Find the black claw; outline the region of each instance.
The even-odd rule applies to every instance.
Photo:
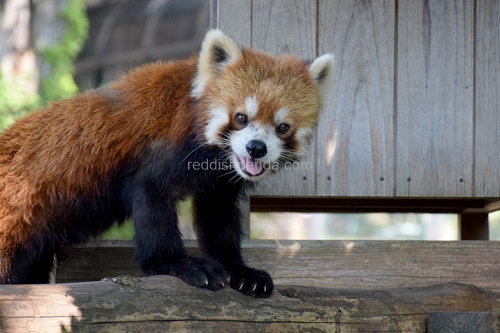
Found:
[[[211,290],[218,290],[226,287],[223,281],[227,280],[227,273],[222,265],[215,261],[207,259],[186,257],[174,263],[155,266],[144,269],[150,274],[166,274],[178,277],[185,282],[194,286]]]
[[[270,276],[267,272],[253,269],[242,265],[240,266],[230,268],[230,273],[231,279],[230,286],[235,289],[247,295],[255,297],[269,297],[272,293],[273,288],[273,284],[272,280]]]

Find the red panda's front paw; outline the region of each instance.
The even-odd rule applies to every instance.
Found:
[[[196,287],[205,288],[215,291],[223,288],[227,285],[228,275],[222,265],[211,259],[186,257],[176,262],[154,268],[147,269],[146,271],[149,275],[166,274],[174,276],[179,278],[185,282]]]
[[[227,286],[228,276],[223,266],[215,261],[203,258],[186,258],[184,265],[179,273],[178,277],[187,283],[195,286],[215,291],[224,288],[226,284]]]
[[[243,294],[255,297],[270,297],[274,287],[273,281],[270,275],[266,271],[258,270],[242,265],[240,266],[232,267],[229,271],[229,283],[231,287],[243,293]]]

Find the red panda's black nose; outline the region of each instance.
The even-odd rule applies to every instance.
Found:
[[[267,148],[264,142],[259,140],[252,140],[247,143],[246,148],[247,152],[249,153],[251,157],[256,158],[264,157],[267,153]]]

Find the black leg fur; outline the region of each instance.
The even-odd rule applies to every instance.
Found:
[[[42,247],[37,246],[37,242],[31,242],[33,243],[26,242],[27,246],[20,246],[11,252],[6,252],[12,256],[8,258],[0,258],[2,271],[0,275],[0,284],[22,284],[31,283],[40,284],[49,282],[50,273],[52,269],[54,261],[54,252],[47,250]]]
[[[175,276],[194,286],[207,288],[211,290],[222,289],[227,281],[227,275],[222,265],[213,260],[188,257],[185,251],[178,226],[178,221],[174,202],[164,195],[151,193],[144,190],[135,197],[133,208],[133,216],[135,227],[135,237],[137,258],[143,270],[150,275],[165,274]]]
[[[28,283],[39,284],[48,283],[50,278],[50,273],[53,267],[54,259],[54,252],[48,251],[44,251],[38,258],[31,267],[28,277]]]
[[[256,297],[268,297],[272,294],[273,288],[273,283],[272,279],[268,273],[264,271],[251,268],[245,265],[241,255],[241,213],[237,203],[239,192],[237,188],[227,188],[214,193],[199,195],[195,196],[193,205],[195,220],[199,243],[205,257],[211,258],[221,263],[225,268],[229,275],[230,286],[235,289],[240,291],[245,294]]]

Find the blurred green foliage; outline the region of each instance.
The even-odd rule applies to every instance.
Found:
[[[101,237],[99,238],[106,239],[132,239],[134,235],[134,230],[133,221],[131,220],[126,220],[121,226],[115,225],[105,233],[101,235]]]
[[[17,84],[12,84],[6,80],[0,70],[0,130],[4,129],[14,122],[15,119],[26,114],[29,111],[39,106],[39,96],[36,94],[31,96],[27,96],[25,87],[30,84],[33,75],[25,74],[19,77],[18,76]]]
[[[67,6],[59,14],[66,22],[66,29],[60,41],[49,47],[34,51],[44,57],[51,67],[51,73],[40,83],[40,94],[27,95],[28,88],[37,77],[37,73],[25,73],[16,77],[15,83],[8,79],[0,72],[0,130],[6,128],[16,119],[44,105],[49,101],[67,98],[78,92],[78,88],[73,79],[74,68],[74,62],[88,35],[89,24],[83,0],[68,0]]]
[[[69,0],[67,7],[62,10],[59,14],[67,23],[67,28],[59,42],[44,49],[38,51],[47,61],[51,67],[51,72],[49,76],[43,80],[41,87],[41,101],[44,105],[46,102],[70,97],[78,92],[78,88],[73,78],[73,74],[75,69],[74,62],[85,42],[88,36],[89,24],[84,4],[82,0]]]
[[[191,233],[190,233],[192,226],[192,202],[191,198],[186,200],[182,201],[177,204],[177,210],[179,218],[179,226],[180,230],[184,233],[185,238],[191,238]],[[105,239],[129,239],[133,238],[134,234],[133,220],[126,220],[123,225],[120,226],[116,225],[99,237]]]

